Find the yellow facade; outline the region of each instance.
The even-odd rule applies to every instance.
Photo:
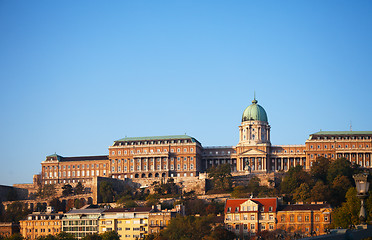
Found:
[[[51,235],[55,235],[61,232],[61,219],[38,220],[34,220],[30,219],[32,220],[24,220],[20,221],[21,233],[22,236],[27,239],[35,239],[39,237],[40,236],[45,236],[51,234]]]
[[[102,213],[102,216],[99,220],[99,233],[103,233],[107,231],[117,231],[119,235],[121,240],[128,240],[142,238],[148,233],[148,219],[151,208],[135,208],[131,209],[110,209]]]

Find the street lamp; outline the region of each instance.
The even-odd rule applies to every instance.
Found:
[[[365,200],[368,196],[369,185],[368,178],[368,173],[359,173],[361,174],[357,174],[353,175],[353,179],[354,178],[357,190],[357,197],[361,199],[361,207],[359,215],[359,217],[361,224],[366,224],[366,214],[365,203],[364,205]]]

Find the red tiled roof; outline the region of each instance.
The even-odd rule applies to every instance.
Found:
[[[260,210],[261,212],[262,207],[264,207],[264,211],[262,212],[269,212],[269,207],[271,207],[273,208],[271,212],[276,212],[277,208],[277,198],[251,198],[253,199],[248,198],[246,199],[227,199],[225,206],[225,215],[227,212],[227,210],[230,206],[231,210],[230,213],[235,213],[235,210],[238,206],[240,209],[240,205],[245,202],[249,200],[253,200],[252,201],[257,203],[260,207],[259,211]],[[249,212],[247,211],[242,211],[239,209],[240,211],[238,212]]]

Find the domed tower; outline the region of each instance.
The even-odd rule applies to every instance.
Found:
[[[257,100],[254,98],[251,105],[250,105],[244,110],[242,118],[242,122],[239,128],[239,145],[254,145],[261,144],[266,145],[266,144],[270,145],[270,125],[268,124],[268,120],[267,115],[263,107],[259,105]]]

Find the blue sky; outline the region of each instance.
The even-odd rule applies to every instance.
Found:
[[[310,134],[320,130],[349,130],[350,121],[354,130],[371,130],[372,76],[372,1],[145,1],[22,1],[0,0],[0,102],[1,118],[0,147],[1,155],[0,184],[32,183],[32,175],[41,172],[40,162],[48,155],[55,153],[65,156],[99,155],[108,154],[107,148],[116,140],[125,137],[182,134],[186,133],[198,139],[204,146],[217,145],[235,145],[238,141],[238,129],[243,111],[251,103],[255,90],[259,104],[267,110],[273,144],[303,144]]]

